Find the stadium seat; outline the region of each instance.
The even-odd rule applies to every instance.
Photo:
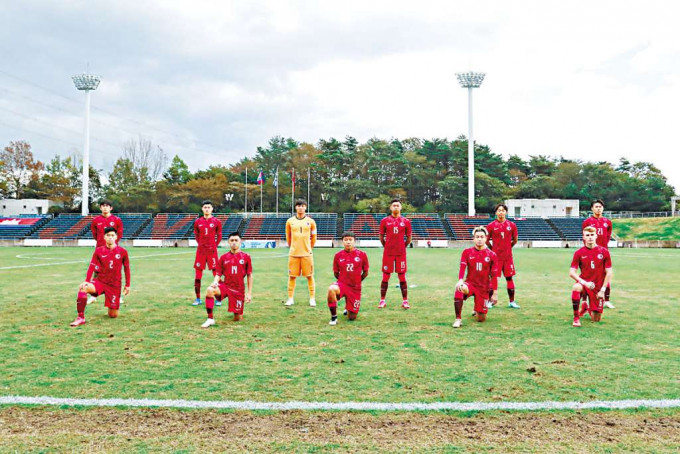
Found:
[[[0,217],[0,239],[21,239],[27,237],[47,223],[52,217],[47,215],[39,216],[33,215],[29,216],[23,215],[18,216],[6,216]]]

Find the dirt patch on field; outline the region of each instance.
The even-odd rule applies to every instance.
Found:
[[[680,446],[680,412],[664,411],[616,412],[501,413],[464,416],[439,413],[390,413],[308,412],[298,411],[265,413],[249,412],[181,411],[162,409],[60,409],[36,407],[0,407],[0,440],[4,448],[26,450],[50,449],[112,451],[142,450],[251,451],[284,451],[301,452],[310,450],[354,452],[361,451],[378,451],[447,450],[457,447],[467,450],[479,448],[524,452],[563,450],[586,453],[594,448],[637,451],[670,451]]]

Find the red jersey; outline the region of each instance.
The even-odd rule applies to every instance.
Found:
[[[338,274],[338,281],[357,290],[361,290],[362,281],[361,277],[364,271],[367,272],[369,269],[369,263],[366,253],[357,249],[347,252],[344,249],[335,254],[333,262],[333,272]]]
[[[596,218],[592,216],[583,221],[582,225],[582,229],[589,226],[592,226],[596,228],[597,237],[596,240],[596,244],[603,247],[608,248],[608,244],[611,238],[613,230],[612,226],[612,222],[608,219],[604,217]]]
[[[401,216],[396,217],[389,215],[381,220],[380,225],[380,234],[382,238],[383,234],[385,239],[384,251],[384,255],[393,256],[401,256],[405,255],[406,251],[405,237],[411,237],[411,223],[409,219]]]
[[[198,249],[217,249],[222,239],[222,224],[220,220],[214,217],[206,218],[201,216],[194,222],[194,230],[195,238],[198,244]]]
[[[101,247],[106,245],[104,237],[104,229],[110,227],[114,227],[117,231],[116,245],[123,236],[123,223],[121,219],[114,215],[110,215],[106,217],[99,215],[92,220],[91,227],[92,236],[96,241],[96,247]]]
[[[252,264],[250,255],[244,252],[233,253],[230,251],[221,256],[218,261],[216,269],[216,275],[221,277],[224,283],[231,289],[241,292],[245,292],[244,278],[252,273]]]
[[[512,258],[512,247],[513,239],[517,240],[518,232],[516,224],[506,219],[505,221],[501,223],[497,219],[488,224],[486,228],[489,234],[487,241],[487,246],[493,247],[493,250],[501,261]]]
[[[487,248],[479,250],[474,247],[463,250],[461,260],[459,274],[459,279],[464,279],[478,289],[486,289],[490,288],[497,291],[498,261],[497,255],[494,252]],[[467,278],[465,277],[467,268]]]
[[[571,268],[580,269],[581,272],[580,277],[586,281],[595,283],[595,291],[599,291],[604,282],[606,270],[612,267],[611,257],[608,249],[597,245],[590,249],[585,246],[576,251],[572,259]]]
[[[119,288],[122,286],[121,273],[121,269],[124,268],[126,285],[128,288],[131,284],[129,259],[127,250],[117,245],[111,250],[105,246],[97,247],[92,257],[90,265],[87,272],[86,281],[91,282],[94,272],[98,273],[96,280],[101,282],[109,286]]]

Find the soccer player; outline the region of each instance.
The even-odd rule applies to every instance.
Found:
[[[333,271],[336,278],[336,282],[329,286],[327,299],[328,305],[331,315],[330,325],[337,325],[337,308],[338,300],[345,298],[345,313],[349,320],[355,320],[360,309],[361,291],[362,281],[368,276],[369,264],[366,253],[355,248],[355,234],[347,231],[342,234],[342,238],[344,249],[335,254],[333,262]]]
[[[251,301],[253,279],[252,278],[252,264],[250,255],[241,251],[241,239],[238,232],[234,232],[228,235],[230,250],[219,258],[213,283],[208,287],[205,300],[208,318],[200,327],[207,328],[215,324],[213,313],[215,299],[220,301],[228,297],[228,311],[234,314],[233,321],[239,321],[243,318],[244,304]],[[247,280],[247,292],[243,282],[244,276]]]
[[[586,295],[589,301],[588,311],[592,313],[592,321],[599,322],[602,314],[606,289],[611,281],[613,274],[611,258],[608,249],[598,245],[596,241],[597,237],[596,228],[592,226],[588,226],[583,229],[583,239],[585,246],[575,252],[572,261],[569,276],[576,281],[572,289],[573,327],[581,327],[580,317],[585,311],[579,312],[579,305],[582,295]],[[580,268],[581,274],[577,274]]]
[[[396,271],[398,278],[402,296],[402,306],[405,310],[410,308],[408,300],[408,289],[406,279],[407,266],[406,249],[411,242],[412,236],[411,223],[409,219],[401,216],[402,205],[399,199],[393,199],[390,204],[390,215],[382,219],[379,230],[379,238],[384,248],[383,252],[382,271],[382,279],[380,293],[380,299],[378,307],[382,308],[386,307],[386,303],[385,299],[391,274]]]
[[[192,305],[197,306],[202,303],[200,298],[203,270],[207,268],[213,271],[213,275],[216,275],[216,271],[218,258],[218,247],[222,239],[222,225],[220,221],[212,216],[213,208],[213,203],[209,200],[202,201],[202,210],[203,216],[199,217],[194,223],[194,230],[195,238],[198,244],[194,263],[195,273],[194,287],[196,298]]]
[[[116,229],[117,234],[116,245],[123,236],[123,223],[121,219],[111,213],[113,208],[112,201],[105,199],[100,202],[101,215],[96,216],[91,223],[91,230],[93,238],[96,242],[95,248],[105,246],[104,229],[108,227],[112,227]],[[94,296],[93,296],[88,294],[88,305],[97,300]],[[123,304],[122,297],[120,303]]]
[[[122,283],[121,272],[122,267],[125,273],[125,286],[121,294],[128,296],[131,284],[129,260],[127,251],[116,244],[117,236],[115,228],[107,226],[104,230],[105,246],[96,248],[87,272],[85,281],[79,285],[77,300],[77,317],[69,326],[76,327],[86,323],[84,312],[87,305],[87,294],[95,296],[105,294],[105,305],[108,309],[108,316],[115,319],[119,312]],[[93,273],[98,272],[97,277],[93,280]]]
[[[612,221],[603,216],[605,205],[603,201],[599,199],[592,201],[591,206],[592,216],[584,220],[582,224],[582,229],[588,226],[592,226],[596,228],[597,237],[596,241],[598,245],[607,249],[613,232]],[[611,309],[615,309],[615,307],[610,301],[610,295],[611,289],[609,285],[605,292],[604,307]]]
[[[474,246],[463,251],[459,271],[459,280],[455,288],[454,302],[456,319],[452,326],[459,329],[462,324],[461,314],[464,300],[474,295],[474,308],[478,322],[485,322],[488,310],[487,303],[489,287],[493,290],[490,298],[493,303],[497,302],[498,259],[496,254],[486,246],[488,234],[484,227],[479,226],[472,230]]]
[[[315,221],[306,215],[307,203],[303,200],[297,200],[295,204],[296,215],[288,219],[286,223],[286,240],[289,247],[289,263],[288,298],[284,305],[291,306],[294,304],[294,295],[296,284],[296,278],[300,276],[306,277],[308,282],[309,296],[309,306],[316,307],[315,294],[314,265],[312,251],[317,239],[317,227]]]
[[[487,246],[495,252],[498,257],[498,278],[502,273],[505,278],[507,283],[507,290],[509,297],[509,303],[508,307],[516,309],[521,308],[515,301],[515,285],[513,277],[516,273],[513,258],[512,249],[518,240],[518,231],[516,225],[511,221],[507,220],[507,215],[508,209],[506,205],[501,203],[495,207],[496,220],[488,224],[486,228],[488,232],[487,242]],[[489,298],[493,292],[490,288]]]

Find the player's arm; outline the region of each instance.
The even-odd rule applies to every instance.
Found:
[[[91,223],[91,229],[92,235],[94,240],[97,240],[97,230],[94,219],[93,220]]]
[[[216,244],[218,248],[223,238],[223,228],[222,223],[218,218],[217,222],[218,220],[216,227]]]
[[[379,226],[379,239],[383,247],[385,246],[385,240],[386,228],[384,223],[384,219],[382,220]]]
[[[595,286],[595,284],[591,282],[586,281],[582,278],[580,277],[578,272],[578,268],[575,268],[573,264],[572,265],[571,269],[570,267],[569,275],[570,277],[585,288],[591,289],[592,290]]]
[[[462,255],[460,264],[459,273],[459,280],[455,287],[457,291],[462,291],[462,285],[464,284],[464,280],[467,267],[467,263],[468,257],[467,250],[465,250]]]
[[[410,221],[406,223],[406,234],[405,247],[408,247],[412,240],[412,230]]]
[[[513,247],[517,244],[518,240],[518,230],[516,224],[513,223],[512,232],[512,236],[511,247]]]
[[[312,249],[314,247],[317,240],[317,229],[315,221],[312,218],[311,227],[311,233],[310,231],[311,237],[311,245]]]
[[[286,238],[287,246],[290,247],[291,245],[291,220],[289,219],[286,223]]]
[[[607,288],[610,284],[613,277],[613,270],[611,262],[611,257],[608,251],[606,251],[604,258],[605,274],[605,278],[602,287],[600,288],[597,296],[601,299],[604,298],[605,292]]]
[[[246,277],[247,283],[247,291],[245,297],[245,302],[249,304],[252,300],[253,277],[252,276],[252,263],[250,259],[250,257],[246,263],[247,267],[247,273]]]
[[[362,281],[368,276],[369,272],[369,264],[368,259],[366,255],[364,255],[362,263],[362,272],[361,279]]]
[[[131,277],[129,257],[126,250],[123,256],[122,264],[124,269],[125,277],[126,284],[123,290],[123,295],[128,295],[130,290],[131,284]]]
[[[492,224],[490,222],[490,224],[486,226],[487,231],[488,233],[486,241],[486,245],[489,249],[493,249],[492,240],[491,242],[492,232],[492,227],[491,229]]]
[[[85,278],[86,283],[91,281],[94,274],[101,266],[102,265],[100,259],[97,254],[95,249],[91,261],[86,274],[86,280]]]
[[[498,267],[499,265],[497,257],[491,257],[491,272],[490,287],[493,291],[491,299],[496,304],[498,297]]]
[[[199,242],[200,233],[200,229],[198,225],[198,218],[194,223],[194,236],[196,241]]]
[[[214,275],[213,284],[212,282],[211,286],[216,288],[218,285],[220,281],[223,274],[223,269],[222,260],[218,259],[216,267],[214,271],[213,270]]]
[[[118,219],[117,225],[118,227],[117,232],[117,236],[118,240],[122,239],[123,237],[124,230],[124,226],[122,221],[119,217]]]
[[[333,263],[333,273],[336,279],[339,279],[340,272],[339,268],[339,264],[337,254],[334,258]]]

